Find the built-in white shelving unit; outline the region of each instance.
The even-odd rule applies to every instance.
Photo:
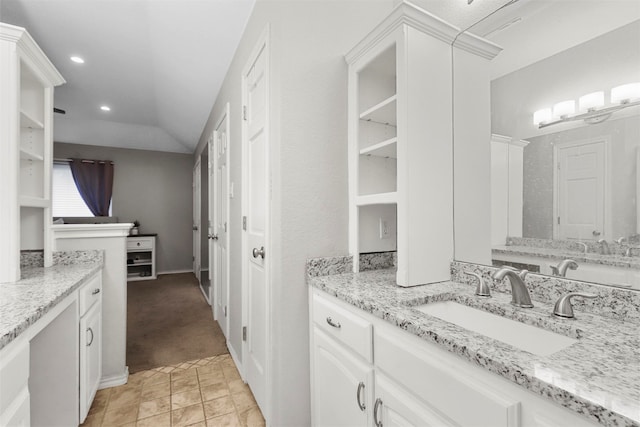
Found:
[[[46,266],[51,264],[51,179],[53,127],[53,90],[65,81],[24,28],[0,23],[0,61],[3,65],[3,72],[0,81],[0,105],[2,112],[0,116],[0,180],[3,184],[0,190],[0,233],[3,237],[0,242],[0,282],[11,282],[20,279],[20,250],[44,250]]]
[[[354,271],[359,271],[359,255],[374,252],[397,252],[397,283],[402,287],[449,280],[454,238],[453,191],[453,86],[452,55],[492,57],[499,51],[496,46],[474,36],[459,35],[460,30],[410,3],[403,1],[377,26],[345,56],[349,67],[348,76],[350,232],[350,251],[354,258]]]

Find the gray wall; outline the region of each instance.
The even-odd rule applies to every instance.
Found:
[[[185,154],[73,144],[55,142],[54,147],[54,158],[78,158],[102,160],[112,160],[115,165],[114,185],[112,200],[112,213],[119,218],[119,222],[131,222],[137,219],[141,224],[141,233],[157,233],[156,262],[156,269],[159,273],[175,271],[192,270],[192,183],[193,155]]]
[[[592,140],[601,137],[610,139],[610,157],[607,165],[610,176],[610,187],[605,190],[611,191],[612,234],[609,238],[615,238],[636,234],[636,152],[640,147],[640,119],[636,116],[617,120],[611,119],[601,123],[528,139],[530,143],[524,150],[523,237],[553,239],[553,147],[558,144],[574,141]]]

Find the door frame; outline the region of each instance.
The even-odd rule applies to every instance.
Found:
[[[271,216],[271,140],[270,111],[271,107],[270,68],[271,64],[270,55],[270,27],[268,23],[257,40],[242,70],[241,79],[241,92],[242,108],[247,105],[248,97],[246,89],[246,77],[261,53],[265,55],[265,152],[266,160],[265,175],[269,177],[268,192],[265,198],[265,240],[264,245],[266,253],[264,266],[265,270],[266,320],[267,324],[265,329],[267,334],[265,341],[267,350],[265,364],[265,408],[260,407],[266,421],[271,419],[271,408],[273,400],[269,391],[272,387],[271,368],[271,344],[272,328],[271,301],[272,297],[271,276],[272,267]],[[249,182],[248,159],[248,129],[243,110],[241,116],[241,172],[243,187],[241,202],[242,222],[248,216],[249,195],[246,189]],[[242,229],[241,257],[242,267],[242,320],[243,328],[248,326],[249,317],[248,275],[250,247],[246,228],[243,224]],[[246,380],[246,369],[245,362],[248,356],[247,340],[242,339],[242,364],[241,375]]]
[[[201,161],[199,155],[194,165],[193,172],[193,178],[192,191],[193,195],[192,234],[192,240],[193,260],[192,264],[193,272],[197,279],[199,285],[201,284],[200,273],[200,264],[201,250],[200,235],[201,221],[201,186],[199,183],[201,179]]]
[[[221,124],[225,122],[225,130],[227,141],[227,145],[225,154],[226,162],[226,193],[228,198],[230,198],[230,113],[230,103],[227,102],[221,116],[217,121],[214,127],[212,142],[212,149],[209,156],[213,166],[213,174],[209,174],[210,186],[210,194],[213,195],[210,206],[213,213],[212,221],[211,225],[215,228],[218,221],[217,217],[219,198],[220,196],[217,191],[217,182],[215,188],[211,185],[215,181],[214,177],[217,172],[218,164],[217,156],[218,148],[218,134]],[[218,302],[215,297],[218,295],[218,288],[222,285],[226,290],[226,300],[224,304],[227,308],[227,314],[224,318],[224,325],[221,325],[224,335],[227,341],[229,340],[229,312],[228,308],[229,304],[230,276],[230,249],[229,245],[230,241],[230,229],[229,225],[230,219],[230,203],[227,201],[226,208],[227,232],[225,235],[226,239],[225,243],[227,248],[225,261],[227,273],[225,283],[220,283],[212,274],[213,292],[213,309],[214,319],[221,323],[216,309]],[[209,238],[210,246],[210,256],[212,268],[211,271],[217,273],[218,269],[217,258],[217,246],[213,240]],[[217,230],[214,229],[209,231],[216,235]]]
[[[612,234],[611,211],[611,168],[609,163],[611,158],[611,137],[608,135],[598,136],[593,138],[561,142],[553,144],[553,206],[552,229],[553,239],[560,239],[560,228],[557,222],[559,215],[559,208],[560,204],[559,195],[559,188],[560,184],[559,175],[559,150],[579,146],[600,143],[604,144],[604,213],[603,224],[604,224],[603,235],[599,238],[613,238]]]

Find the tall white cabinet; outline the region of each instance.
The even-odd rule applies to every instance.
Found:
[[[20,250],[45,250],[45,265],[51,265],[51,181],[53,126],[53,99],[54,87],[66,82],[24,28],[0,23],[0,183],[0,201],[0,236],[0,282],[12,282],[20,279]]]
[[[449,266],[453,256],[454,235],[453,198],[453,87],[452,52],[454,48],[463,54],[491,59],[499,50],[497,46],[466,34],[459,36],[460,30],[408,2],[401,2],[391,14],[346,55],[349,71],[349,172],[350,204],[350,250],[354,257],[354,269],[359,272],[358,257],[364,253],[397,251],[397,282],[401,287],[449,280]]]

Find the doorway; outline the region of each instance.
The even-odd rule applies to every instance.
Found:
[[[210,184],[211,158],[209,155],[209,148],[213,143],[213,134],[208,141],[200,156],[201,173],[200,174],[200,212],[201,224],[199,236],[200,242],[200,268],[199,281],[201,290],[209,305],[212,305],[211,296],[211,280],[212,272],[210,268],[210,249],[209,238],[210,234],[209,230],[211,222],[210,198]]]
[[[226,338],[229,338],[228,329],[229,261],[229,235],[228,231],[229,217],[229,196],[230,192],[229,183],[230,172],[229,167],[229,115],[230,107],[227,102],[222,116],[218,121],[214,131],[212,144],[209,145],[209,157],[212,161],[212,167],[210,171],[210,199],[213,203],[210,212],[214,214],[209,226],[210,243],[210,251],[212,255],[212,264],[215,278],[214,283],[214,317],[218,322]]]
[[[592,140],[577,141],[556,145],[554,149],[555,167],[554,186],[556,190],[554,200],[555,211],[554,232],[554,239],[596,240],[611,237],[610,229],[607,223],[608,200],[609,196],[608,192],[607,149],[609,145],[606,139],[601,138]]]
[[[268,423],[270,417],[268,395],[270,380],[269,358],[270,338],[270,199],[267,194],[270,185],[269,96],[269,32],[268,27],[254,48],[242,72],[242,94],[243,106],[242,129],[242,170],[243,182],[242,201],[243,223],[242,255],[243,273],[243,363],[245,378]]]
[[[194,167],[193,174],[193,224],[192,228],[193,248],[193,273],[200,282],[200,259],[201,253],[200,248],[201,244],[200,237],[200,229],[201,215],[200,202],[201,196],[200,192],[201,184],[201,160],[198,158]]]

